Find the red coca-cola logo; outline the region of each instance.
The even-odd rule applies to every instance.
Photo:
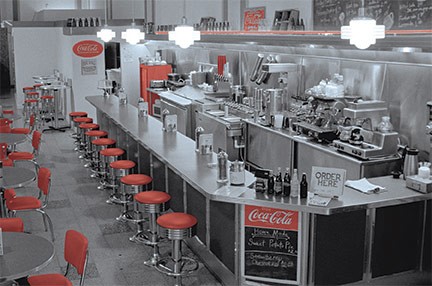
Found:
[[[278,228],[290,230],[298,230],[298,212],[288,210],[269,208],[253,206],[245,205],[245,225],[248,226],[264,227],[273,228]]]
[[[104,51],[104,47],[99,42],[91,40],[84,40],[86,41],[81,41],[77,43],[73,46],[73,51],[77,56],[86,58],[95,57],[99,55]]]

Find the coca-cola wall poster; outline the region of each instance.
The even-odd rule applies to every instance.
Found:
[[[296,211],[248,205],[245,205],[243,215],[242,242],[242,273],[245,278],[251,280],[264,281],[287,284],[299,284],[300,276],[300,237],[301,225],[299,224],[300,218],[300,213]]]

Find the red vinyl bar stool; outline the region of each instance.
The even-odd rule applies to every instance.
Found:
[[[142,242],[153,247],[153,251],[152,255],[149,260],[145,261],[144,264],[148,266],[155,266],[160,259],[159,246],[158,244],[159,240],[157,225],[157,219],[160,213],[165,212],[169,207],[169,203],[171,196],[164,192],[151,190],[151,191],[142,192],[135,195],[133,199],[142,206],[145,213],[149,214],[149,230],[150,234],[148,239]]]
[[[181,245],[183,239],[193,237],[196,233],[197,218],[189,214],[177,212],[173,213],[165,214],[157,218],[158,232],[161,237],[167,238],[172,241],[172,250],[171,257],[166,257],[159,260],[156,264],[155,268],[160,272],[175,278],[175,285],[181,285],[181,280],[182,276],[186,276],[198,269],[198,263],[196,260],[189,257],[182,256]]]
[[[79,125],[85,123],[93,123],[93,119],[88,117],[78,117],[73,119],[75,129],[76,133],[75,140],[75,145],[79,146],[81,142],[82,138],[80,136],[79,129]],[[78,151],[79,148],[77,147],[73,150]]]
[[[86,153],[86,148],[87,144],[86,139],[87,139],[85,135],[86,132],[99,129],[99,125],[94,123],[83,123],[78,126],[79,133],[79,137],[81,138],[80,144],[78,146],[78,152],[84,153],[85,151]],[[79,156],[80,159],[84,158],[84,155],[86,154],[83,154]]]
[[[26,95],[26,99],[39,99],[39,94],[40,96],[39,92],[35,91],[29,91],[31,92],[27,92]]]
[[[93,146],[91,143],[94,140],[101,138],[105,138],[108,136],[108,132],[99,130],[92,130],[84,133],[85,141],[86,143],[87,141],[87,145],[85,149],[86,150],[84,159],[89,162],[84,165],[84,167],[88,168],[92,166],[92,160],[91,162],[92,156],[93,151],[94,153]]]
[[[152,183],[152,177],[142,174],[131,174],[126,176],[125,176],[120,179],[121,185],[121,197],[125,202],[127,195],[134,195],[146,190],[148,186]],[[139,206],[137,202],[133,200],[133,208],[134,218],[129,213],[128,204],[123,204],[123,208],[122,213],[117,219],[118,221],[127,222],[132,222],[137,225],[137,232],[131,238],[130,236],[130,241],[136,242],[140,242],[143,236],[143,222],[145,221],[142,216],[142,214],[139,210]]]
[[[122,204],[127,213],[127,204],[133,201],[127,196],[120,198],[118,191],[120,183],[121,178],[128,175],[132,172],[136,165],[136,163],[132,161],[128,160],[119,160],[110,163],[109,167],[110,167],[109,171],[110,173],[109,177],[111,181],[110,183],[113,187],[112,192],[109,198],[106,202],[109,204]],[[126,205],[126,209],[125,207],[124,203]]]
[[[24,230],[24,224],[22,219],[18,217],[13,217],[15,218],[0,218],[0,229],[1,227],[2,231],[9,232],[23,232]]]
[[[28,87],[23,87],[23,93],[26,94],[29,92],[30,92],[34,91],[34,87],[32,86],[26,86]]]
[[[101,162],[100,151],[104,150],[105,149],[115,147],[116,141],[116,140],[109,138],[100,138],[95,140],[91,142],[93,146],[93,150],[94,150],[92,158],[92,172],[93,172],[90,177],[95,178],[99,177],[99,173],[101,172]]]
[[[109,165],[113,162],[119,160],[122,155],[126,154],[124,150],[120,148],[107,148],[105,149],[100,151],[101,168],[100,173],[101,179],[100,184],[97,188],[100,190],[104,190],[106,188],[113,188],[114,186],[110,184],[111,180],[109,178]]]
[[[70,112],[69,115],[69,121],[71,126],[70,126],[73,132],[72,136],[76,136],[77,130],[77,126],[78,128],[79,123],[75,123],[74,120],[76,118],[82,117],[86,117],[88,116],[87,112],[76,111],[74,112]]]

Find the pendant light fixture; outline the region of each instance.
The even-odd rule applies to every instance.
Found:
[[[107,9],[106,0],[105,3],[105,10],[104,8],[105,14],[105,22],[104,26],[101,30],[97,32],[97,37],[101,39],[102,41],[107,42],[111,41],[116,35],[116,33],[110,29],[108,28],[107,21]]]
[[[364,0],[362,0],[362,6],[359,10],[359,15],[351,20],[349,26],[341,26],[341,39],[350,39],[350,44],[355,45],[359,49],[367,49],[371,45],[376,43],[376,39],[385,39],[385,25],[376,25],[376,20],[370,18],[365,16],[365,5]]]
[[[125,39],[129,44],[134,45],[138,44],[141,40],[144,40],[145,36],[145,35],[140,29],[136,28],[135,21],[134,12],[135,14],[135,6],[134,4],[135,0],[132,0],[133,14],[133,19],[132,21],[131,28],[125,30],[127,31],[123,32],[122,33],[122,39]]]
[[[170,31],[169,34],[169,41],[175,41],[175,44],[181,47],[182,48],[187,48],[191,45],[196,41],[200,40],[200,31],[194,31],[193,27],[188,25],[187,24],[187,20],[185,16],[186,14],[186,0],[184,0],[183,3],[183,11],[182,24],[176,27],[174,31]]]

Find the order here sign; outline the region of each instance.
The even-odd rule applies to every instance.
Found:
[[[346,173],[346,169],[328,168],[312,166],[311,183],[311,189],[314,193],[322,196],[331,197],[338,197],[342,195],[344,187]]]

